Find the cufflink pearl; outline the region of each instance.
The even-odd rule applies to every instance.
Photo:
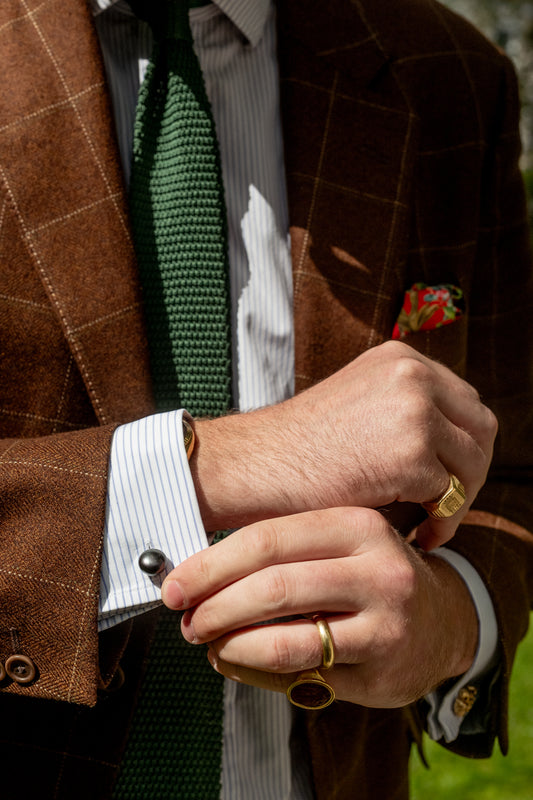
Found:
[[[166,557],[164,553],[157,549],[148,549],[139,556],[138,565],[143,572],[151,577],[154,577],[164,570],[166,562]]]

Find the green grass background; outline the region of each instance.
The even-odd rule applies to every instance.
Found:
[[[520,645],[511,683],[510,712],[510,746],[508,755],[503,758],[496,744],[492,758],[485,760],[466,759],[455,755],[425,738],[425,753],[430,765],[430,770],[424,768],[414,748],[411,763],[411,800],[533,800],[533,629],[526,638]]]

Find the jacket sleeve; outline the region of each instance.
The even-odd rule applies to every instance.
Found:
[[[528,219],[522,179],[519,167],[520,143],[518,129],[519,102],[515,74],[509,62],[505,58],[497,118],[500,126],[485,154],[484,184],[480,187],[481,201],[476,269],[468,312],[468,352],[466,377],[479,391],[483,400],[496,414],[500,427],[489,477],[466,520],[449,546],[464,555],[475,567],[485,582],[493,602],[501,637],[501,667],[495,686],[484,687],[492,699],[485,734],[461,735],[450,748],[468,755],[481,756],[490,754],[496,735],[505,754],[508,746],[507,721],[508,686],[516,647],[527,630],[533,590],[533,495],[532,491],[533,463],[533,280]]]
[[[0,476],[1,498],[0,523],[2,554],[0,573],[0,662],[15,669],[18,662],[13,656],[23,656],[23,664],[28,658],[36,669],[35,678],[27,683],[12,678],[8,671],[0,685],[0,691],[34,697],[51,698],[92,705],[96,702],[96,690],[111,678],[126,632],[114,637],[111,647],[103,647],[100,673],[97,628],[98,602],[109,449],[113,426],[105,426],[38,438],[4,439],[0,444]]]

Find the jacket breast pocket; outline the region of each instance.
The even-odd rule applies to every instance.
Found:
[[[405,343],[424,355],[445,365],[461,377],[465,378],[466,370],[468,335],[468,314],[466,313],[454,321],[440,327],[429,330],[422,330],[411,333],[403,339]]]

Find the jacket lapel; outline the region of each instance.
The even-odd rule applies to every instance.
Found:
[[[148,365],[134,257],[128,226],[127,212],[120,170],[100,56],[91,17],[85,0],[51,0],[43,5],[21,0],[13,15],[13,4],[0,4],[0,28],[15,23],[19,30],[6,47],[0,47],[0,59],[4,85],[10,88],[1,98],[0,153],[0,175],[18,219],[25,243],[59,318],[100,422],[125,420],[151,409]],[[58,131],[63,130],[68,132],[58,147]],[[57,25],[57,18],[64,18],[64,26]]]
[[[411,174],[417,126],[391,68],[393,59],[379,37],[377,20],[368,20],[362,3],[337,0],[334,15],[330,4],[295,0],[279,4],[280,69],[295,290],[296,365],[298,390],[335,370],[361,351],[389,337],[404,283],[397,267],[404,261]],[[85,0],[72,0],[66,13],[63,0],[54,0],[31,11],[29,0],[22,0],[16,17],[20,30],[15,53],[8,46],[0,49],[3,75],[10,91],[1,98],[0,174],[17,214],[26,244],[59,317],[100,422],[124,420],[152,410],[149,370],[135,261],[128,226],[127,209],[102,65],[90,14]],[[0,26],[10,24],[14,13],[0,4]],[[57,148],[57,130],[69,130],[62,147]],[[69,15],[58,40],[56,19]],[[373,15],[379,20],[381,0],[374,0]]]
[[[380,10],[372,7],[373,21],[368,21],[364,3],[339,0],[333,4],[296,0],[278,5],[281,89],[295,293],[294,305],[296,344],[296,384],[298,391],[331,373],[364,350],[390,337],[404,282],[400,267],[406,256],[411,179],[418,127],[394,74],[394,61],[378,30]]]

